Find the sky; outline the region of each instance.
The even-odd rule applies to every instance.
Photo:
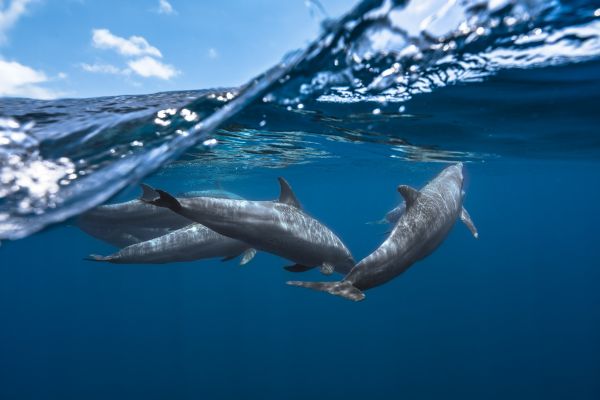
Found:
[[[0,96],[27,97],[44,99],[150,93],[165,91],[238,86],[275,64],[289,51],[302,47],[319,34],[319,8],[305,0],[131,0],[0,0]],[[320,0],[328,17],[339,16],[355,4],[357,0]]]

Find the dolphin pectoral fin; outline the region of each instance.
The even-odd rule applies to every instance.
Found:
[[[463,206],[462,209],[460,217],[461,221],[465,224],[475,238],[478,239],[479,235],[477,229],[474,224],[469,214],[466,209]]]
[[[242,258],[239,264],[240,266],[244,266],[254,258],[257,252],[254,248],[249,248],[251,249],[248,249],[242,253]]]
[[[291,188],[288,182],[282,177],[277,177],[280,185],[280,195],[278,201],[281,203],[287,204],[300,209],[302,208],[300,203]]]
[[[360,290],[347,281],[343,280],[344,281],[332,282],[314,282],[292,281],[286,282],[288,285],[309,288],[314,290],[326,292],[330,294],[342,297],[346,299],[358,302],[365,299],[365,294]]]
[[[320,267],[319,269],[322,274],[325,275],[332,275],[335,270],[334,266],[332,264],[328,263],[323,263]]]
[[[290,272],[299,273],[308,271],[314,268],[315,267],[311,267],[299,264],[293,264],[295,265],[285,266],[284,269]]]
[[[419,191],[409,186],[405,185],[400,185],[397,190],[401,194],[405,201],[406,207],[407,208],[411,206],[415,202],[419,195]]]
[[[241,255],[242,255],[242,259],[240,261],[239,265],[242,266],[246,264],[252,260],[256,254],[256,250],[252,248],[250,248],[240,253],[235,254],[230,256],[227,256],[221,259],[222,262],[228,261],[233,259]]]

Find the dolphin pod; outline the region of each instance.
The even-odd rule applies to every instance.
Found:
[[[364,291],[388,282],[408,269],[411,265],[432,253],[445,239],[458,217],[465,223],[475,238],[478,238],[477,230],[463,204],[464,197],[463,184],[463,164],[459,163],[445,169],[435,178],[419,191],[403,184],[397,188],[405,201],[406,209],[399,217],[394,228],[388,237],[379,248],[358,263],[340,282],[314,282],[288,281],[289,285],[303,287],[325,292],[358,302],[365,298]]]
[[[273,201],[249,201],[234,196],[208,197],[175,197],[164,191],[143,185],[143,194],[139,201],[122,207],[132,215],[131,204],[135,204],[139,213],[154,213],[160,220],[153,225],[163,229],[171,223],[183,225],[161,236],[137,242],[109,256],[89,256],[92,260],[116,263],[162,263],[224,256],[224,261],[242,254],[242,265],[252,259],[257,249],[278,255],[296,263],[285,268],[292,272],[302,272],[317,267],[326,275],[337,272],[345,275],[341,281],[323,282],[287,281],[288,285],[310,288],[358,302],[365,298],[364,291],[388,282],[408,269],[414,263],[428,256],[444,241],[458,218],[464,223],[476,239],[478,232],[463,204],[465,193],[463,189],[464,179],[462,162],[446,168],[419,191],[403,184],[397,188],[404,201],[386,215],[385,220],[395,225],[384,242],[372,253],[356,264],[349,250],[331,230],[304,212],[290,186],[283,178],[279,178],[280,197]]]

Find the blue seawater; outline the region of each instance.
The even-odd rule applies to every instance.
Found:
[[[600,268],[599,241],[600,167],[600,29],[597,3],[512,1],[428,3],[364,1],[339,20],[323,21],[323,34],[303,51],[290,53],[281,63],[241,88],[53,101],[2,99],[0,107],[0,399],[199,399],[356,399],[599,399],[600,393]],[[464,161],[467,177],[465,204],[480,232],[476,241],[459,221],[440,248],[393,281],[366,292],[367,298],[360,303],[284,285],[289,279],[324,280],[317,270],[295,275],[281,268],[290,262],[262,252],[246,266],[215,260],[159,265],[115,265],[83,261],[88,254],[110,254],[116,249],[83,233],[75,225],[75,216],[104,202],[122,202],[139,196],[138,181],[174,192],[222,188],[252,200],[275,199],[278,194],[277,176],[287,178],[307,212],[335,230],[358,261],[369,254],[385,239],[389,226],[373,223],[401,201],[395,187],[402,183],[420,188],[447,165]]]

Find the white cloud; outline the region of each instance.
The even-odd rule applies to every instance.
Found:
[[[161,62],[151,57],[146,56],[142,58],[128,62],[128,66],[137,74],[145,78],[152,77],[156,77],[161,79],[168,80],[180,73],[173,66],[161,63]]]
[[[125,69],[125,70],[119,68],[113,65],[109,64],[92,64],[82,63],[80,65],[83,70],[87,72],[94,73],[116,74],[114,75],[122,74],[127,74],[129,71]]]
[[[171,15],[172,14],[176,14],[176,12],[171,4],[166,0],[159,0],[159,5],[157,11],[158,13],[163,14]]]
[[[48,99],[55,98],[60,94],[40,85],[57,78],[51,79],[42,71],[31,68],[16,61],[10,61],[4,60],[0,55],[0,97],[5,96],[27,97],[31,98]],[[33,0],[12,0],[5,5],[4,1],[0,0],[0,45],[7,40],[6,34],[18,21],[23,14],[27,12],[27,7]],[[62,79],[59,73],[58,79]]]
[[[216,59],[220,56],[219,55],[216,49],[212,48],[211,47],[208,51],[208,57],[211,59]]]
[[[103,49],[112,49],[125,56],[135,56],[150,55],[159,58],[163,57],[161,53],[157,48],[150,45],[146,39],[140,36],[132,36],[127,39],[114,35],[107,29],[94,29],[93,32],[92,42],[95,47]]]
[[[27,5],[33,0],[12,0],[8,6],[4,7],[4,2],[0,0],[0,44],[6,40],[6,32],[14,26],[18,20],[26,11]]]
[[[150,45],[146,39],[140,36],[132,36],[128,39],[116,36],[107,29],[94,29],[92,32],[92,42],[95,48],[111,49],[114,50],[123,56],[129,59],[127,62],[127,68],[123,68],[110,64],[101,64],[103,63],[90,64],[84,63],[80,64],[81,68],[86,71],[92,73],[101,73],[117,75],[130,75],[133,73],[144,78],[148,78],[152,77],[162,79],[167,81],[180,73],[174,66],[160,62],[157,58],[162,58],[162,54],[157,48]]]
[[[10,96],[27,97],[43,99],[49,99],[57,97],[59,94],[48,89],[44,88],[38,85],[49,81],[45,73],[14,61],[6,61],[0,59],[0,96]]]

